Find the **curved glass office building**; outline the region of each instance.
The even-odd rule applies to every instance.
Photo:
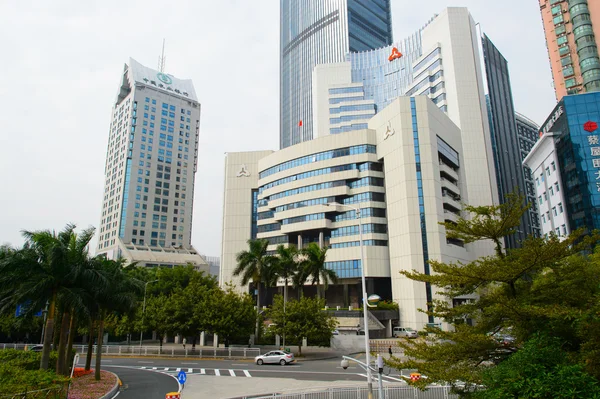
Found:
[[[317,2],[310,0],[281,0],[280,9],[280,148],[284,148],[313,138],[312,81],[313,68],[319,64],[343,62],[349,52],[356,52],[379,48],[392,43],[390,0],[325,0]]]

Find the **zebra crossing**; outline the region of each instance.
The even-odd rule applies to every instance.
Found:
[[[176,367],[151,367],[141,366],[140,369],[146,370],[150,370],[170,374],[177,374],[182,370],[189,374],[213,376],[241,377],[246,377],[251,378],[252,376],[248,370],[236,369],[220,369],[198,368]]]
[[[383,375],[382,378],[382,382],[385,383],[391,383],[398,384],[399,382],[404,383],[406,383],[406,380],[398,377],[400,377],[399,375],[395,377],[387,375]],[[379,375],[375,374],[372,376],[373,380],[373,381],[377,381]],[[356,374],[358,375],[367,378],[367,374],[359,373]]]

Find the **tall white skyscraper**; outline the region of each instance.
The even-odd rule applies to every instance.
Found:
[[[144,66],[130,58],[129,64],[125,65],[112,113],[106,158],[104,191],[97,253],[112,258],[124,257],[141,265],[151,266],[170,266],[190,263],[207,270],[207,264],[191,245],[194,181],[197,163],[200,106],[191,80],[184,80]]]

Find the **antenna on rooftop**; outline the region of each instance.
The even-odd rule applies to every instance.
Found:
[[[162,73],[164,73],[165,65],[166,61],[165,52],[165,39],[163,38],[162,54],[159,57],[158,66],[158,70]]]

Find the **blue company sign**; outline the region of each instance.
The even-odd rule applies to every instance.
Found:
[[[181,370],[178,374],[178,380],[180,384],[185,384],[187,377],[185,371]]]
[[[28,303],[26,303],[21,305],[22,304],[17,305],[17,307],[15,313],[15,317],[19,317],[25,314]],[[38,311],[40,312],[34,314],[34,316],[39,317],[43,316],[42,315],[42,311]]]

